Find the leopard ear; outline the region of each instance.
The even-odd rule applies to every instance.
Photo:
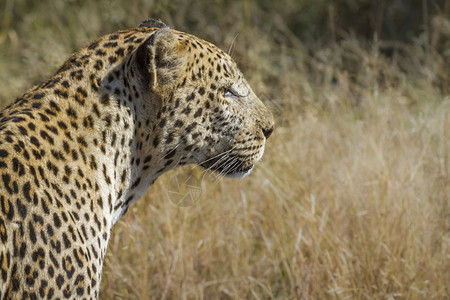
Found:
[[[184,64],[184,58],[180,50],[179,43],[175,35],[170,28],[166,27],[158,30],[151,35],[137,50],[136,57],[137,68],[147,86],[153,90],[160,90],[169,85],[174,84],[177,80]]]
[[[149,27],[162,28],[166,28],[168,27],[165,23],[160,20],[154,19],[147,19],[140,23],[139,27]]]

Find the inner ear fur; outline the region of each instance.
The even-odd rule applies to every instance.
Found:
[[[146,85],[151,89],[155,91],[162,91],[166,87],[176,83],[182,68],[184,64],[184,60],[178,46],[178,40],[172,31],[168,28],[162,28],[154,33],[137,49],[136,58],[137,67]]]

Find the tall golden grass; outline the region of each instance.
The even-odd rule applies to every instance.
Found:
[[[252,174],[243,180],[227,179],[218,180],[214,175],[204,175],[199,167],[187,166],[162,176],[116,225],[109,246],[103,275],[101,297],[108,299],[450,299],[450,65],[448,16],[430,17],[430,27],[411,42],[388,42],[375,39],[369,42],[335,28],[329,29],[339,37],[302,41],[284,16],[309,1],[286,1],[286,9],[274,4],[272,13],[265,1],[232,1],[228,8],[230,18],[208,18],[191,12],[190,5],[208,15],[219,16],[221,12],[203,1],[183,3],[135,1],[136,7],[119,1],[104,2],[72,1],[51,4],[54,13],[45,18],[45,6],[40,5],[30,8],[28,2],[6,0],[13,19],[0,30],[0,100],[7,102],[33,83],[43,79],[55,70],[68,54],[102,33],[137,24],[155,12],[172,25],[211,40],[232,53],[240,64],[257,94],[273,109],[277,123],[275,132],[268,141],[265,156]],[[195,192],[202,191],[193,206],[174,205],[173,194],[190,190],[184,185],[178,185],[186,180]],[[227,8],[227,1],[215,1],[214,5],[222,9]],[[274,17],[259,20],[262,11],[267,11]],[[73,8],[78,13],[67,16],[67,8]]]
[[[313,87],[313,94],[320,93],[332,108],[328,111],[312,108],[288,121],[283,120],[268,144],[264,160],[247,179],[198,182],[204,191],[198,204],[187,208],[177,207],[169,199],[166,191],[177,190],[173,175],[163,176],[120,222],[115,230],[108,254],[103,290],[105,297],[172,299],[269,299],[380,298],[425,299],[442,299],[450,297],[450,177],[450,97],[443,97],[432,88],[416,87],[405,82],[403,87],[361,90],[361,108],[352,109],[334,104],[348,101],[352,93],[344,76],[334,87]],[[174,172],[180,176],[193,171],[187,166],[183,171]],[[305,97],[293,92],[292,97]]]

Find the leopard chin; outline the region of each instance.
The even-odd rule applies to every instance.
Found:
[[[251,167],[243,171],[238,171],[234,173],[226,174],[227,177],[234,178],[243,178],[247,176],[253,171],[254,167],[254,165],[251,166]]]

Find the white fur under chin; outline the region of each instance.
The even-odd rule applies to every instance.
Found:
[[[238,172],[231,174],[227,174],[227,177],[234,178],[243,178],[250,174],[252,171],[254,167],[253,165],[248,171],[244,172]]]

